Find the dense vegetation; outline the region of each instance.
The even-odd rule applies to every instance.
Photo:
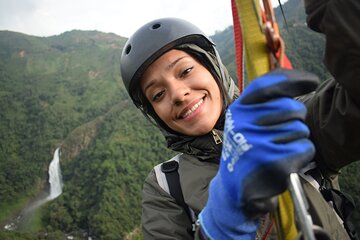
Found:
[[[64,192],[59,198],[44,205],[34,216],[28,227],[12,232],[0,230],[0,239],[64,239],[68,233],[80,240],[87,234],[100,239],[141,239],[139,229],[141,189],[143,180],[153,165],[167,158],[173,154],[165,148],[163,137],[132,105],[121,82],[119,67],[119,56],[126,39],[112,34],[107,34],[94,31],[70,31],[57,36],[41,38],[2,30],[0,34],[0,226],[16,215],[29,201],[40,193],[47,180],[47,169],[54,150],[61,145],[61,162],[64,184]],[[289,1],[284,7],[287,14],[288,29],[282,28],[287,47],[287,52],[295,67],[314,72],[324,79],[330,77],[322,64],[324,37],[308,30],[304,24],[304,15],[297,1]],[[236,79],[232,28],[230,27],[212,36],[225,63],[234,79]],[[360,163],[345,168],[340,179],[344,190],[352,195],[356,203],[360,207],[360,189],[357,183],[360,172]],[[358,210],[353,219],[360,230],[360,215]]]

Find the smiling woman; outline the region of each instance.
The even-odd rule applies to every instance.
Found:
[[[225,111],[233,105],[240,107],[239,103],[232,103],[237,97],[238,90],[222,63],[213,43],[204,33],[195,26],[181,19],[168,18],[155,20],[143,26],[126,43],[121,60],[121,70],[124,83],[134,103],[148,116],[154,119],[167,141],[168,147],[183,154],[177,156],[179,163],[179,174],[186,204],[194,212],[193,216],[200,217],[202,228],[197,228],[197,236],[202,235],[202,230],[214,232],[206,235],[211,237],[214,233],[220,239],[230,239],[234,233],[228,232],[226,219],[237,219],[242,221],[232,221],[236,226],[236,236],[254,236],[257,230],[256,222],[244,217],[240,189],[240,179],[251,178],[245,174],[257,164],[256,158],[249,158],[250,162],[231,159],[259,151],[263,153],[261,159],[273,159],[274,153],[266,151],[271,151],[302,156],[301,160],[294,157],[283,157],[290,162],[296,160],[297,164],[290,169],[296,169],[304,164],[313,154],[312,145],[306,138],[308,131],[304,125],[291,117],[293,113],[303,120],[304,116],[304,107],[290,98],[275,102],[279,105],[271,111],[256,110],[269,108],[262,105],[241,107],[241,111],[248,112],[245,117],[236,108],[233,114],[226,114],[235,118],[244,119],[243,131],[250,131],[249,136],[235,131],[231,124],[227,124],[228,129],[224,129],[224,121],[232,122],[231,118],[225,120]],[[159,178],[160,173],[156,170],[151,172],[145,182],[143,192],[143,208],[142,223],[145,239],[193,239],[192,225],[187,216],[191,216],[178,198],[172,199],[173,194],[164,193],[164,189]],[[260,118],[255,120],[248,116],[255,116],[269,112],[295,122],[291,125],[274,123],[273,130],[277,129],[284,134],[294,131],[299,136],[291,140],[302,139],[303,146],[292,151],[279,151],[265,145],[273,144],[273,137],[281,137],[259,129]],[[225,235],[219,235],[210,209],[218,209],[214,206],[222,206],[219,212],[224,212],[220,220],[224,226]],[[228,179],[224,184],[217,173],[220,163],[232,168],[232,172],[221,174]],[[269,216],[262,216],[263,227],[258,230],[258,234],[264,235],[270,225]],[[247,144],[247,137],[264,138],[259,144],[260,148],[256,147],[254,142]],[[236,136],[243,136],[242,140],[233,141],[231,136],[226,137],[227,132]],[[266,174],[273,176],[286,176],[287,171]],[[226,186],[237,190],[227,194]],[[239,167],[244,162],[249,166],[245,168]],[[277,76],[280,82],[288,78]],[[228,174],[238,175],[232,179]],[[236,198],[240,198],[236,203],[232,201]],[[208,190],[210,195],[207,206]],[[239,154],[239,147],[244,151]],[[238,195],[230,198],[229,194]],[[259,177],[254,184],[263,178]],[[266,78],[259,82],[267,82]],[[227,158],[231,163],[225,163]],[[224,130],[225,137],[221,138]],[[270,138],[265,137],[269,134]]]

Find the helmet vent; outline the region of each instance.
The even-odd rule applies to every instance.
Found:
[[[131,49],[131,45],[130,44],[126,47],[125,52],[127,55],[130,53]]]
[[[152,25],[152,29],[155,30],[161,27],[161,24],[159,23],[155,23],[157,24]]]

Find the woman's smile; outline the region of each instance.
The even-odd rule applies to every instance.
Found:
[[[190,107],[185,108],[182,112],[186,112],[185,113],[180,115],[180,119],[187,120],[189,120],[193,118],[196,114],[197,113],[201,111],[201,107],[204,102],[204,100],[202,97],[201,99],[197,101],[194,105],[190,104],[192,105],[191,109]]]

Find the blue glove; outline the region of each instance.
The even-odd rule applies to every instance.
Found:
[[[304,105],[292,98],[315,90],[319,82],[318,78],[312,74],[291,70],[278,69],[256,79],[245,89],[240,98],[230,105],[226,113],[223,144],[219,172],[210,183],[208,203],[199,215],[201,227],[205,234],[212,239],[255,239],[257,227],[257,217],[275,207],[270,199],[287,189],[287,179],[290,173],[297,172],[313,158],[315,151],[313,144],[308,138],[309,130],[303,122],[306,115],[306,109]]]

